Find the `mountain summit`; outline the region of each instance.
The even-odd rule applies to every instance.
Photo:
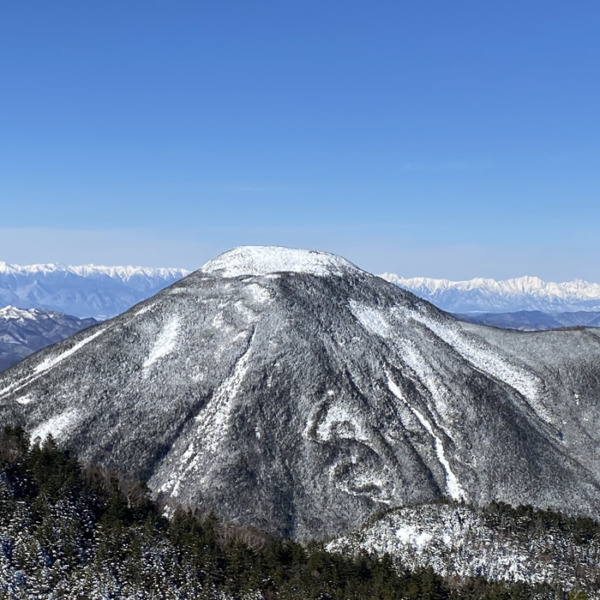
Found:
[[[382,509],[447,497],[480,505],[496,500],[514,504],[525,503],[596,516],[600,513],[600,434],[596,425],[600,416],[600,333],[592,330],[528,334],[496,330],[460,322],[407,291],[363,271],[343,259],[327,253],[265,247],[241,247],[221,255],[196,272],[121,315],[28,358],[0,377],[0,412],[4,422],[20,423],[36,438],[51,433],[61,443],[73,447],[82,459],[97,462],[145,477],[155,495],[165,501],[214,510],[227,521],[248,524],[302,540],[346,532]]]
[[[203,273],[220,275],[226,277],[235,277],[243,275],[263,276],[283,272],[303,273],[320,276],[328,276],[333,275],[342,276],[351,272],[360,272],[359,268],[342,257],[326,252],[274,246],[244,246],[233,249],[206,263],[201,269]]]

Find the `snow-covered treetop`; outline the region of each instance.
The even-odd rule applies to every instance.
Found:
[[[326,252],[291,248],[276,246],[240,246],[219,256],[205,264],[201,269],[202,273],[219,275],[225,277],[235,277],[243,275],[261,276],[281,272],[291,272],[311,274],[319,276],[346,275],[351,271],[361,272],[356,266],[342,257]]]

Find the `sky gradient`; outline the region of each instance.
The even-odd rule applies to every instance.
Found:
[[[600,6],[599,2],[430,0],[426,2],[309,0],[269,1],[31,1],[25,0],[0,6],[0,259],[15,263],[54,262],[196,267],[220,252],[240,244],[275,244],[322,249],[340,253],[370,271],[460,279],[481,276],[504,278],[529,274],[551,280],[586,279],[600,282]]]

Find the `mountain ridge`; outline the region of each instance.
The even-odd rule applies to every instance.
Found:
[[[538,277],[526,276],[504,280],[497,280],[489,278],[477,278],[460,281],[422,277],[404,278],[392,273],[382,273],[382,278],[410,291],[427,300],[444,310],[456,313],[483,312],[513,312],[525,310],[537,310],[545,312],[571,312],[581,310],[600,310],[600,284],[577,279],[566,282],[546,282]]]
[[[97,323],[94,318],[81,319],[57,312],[44,311],[37,309],[24,310],[11,306],[0,308],[0,372],[12,366],[29,355]]]
[[[292,251],[301,267],[281,271],[282,256],[264,266],[263,249],[246,248],[251,260],[237,261],[228,253],[204,270],[199,270],[121,315],[36,354],[0,376],[0,414],[5,421],[23,425],[35,437],[52,433],[59,443],[72,446],[81,459],[131,472],[146,479],[155,496],[169,507],[173,503],[215,511],[226,520],[302,540],[345,533],[382,509],[448,497],[480,505],[495,501],[557,509],[593,516],[600,514],[600,434],[596,428],[600,382],[600,332],[593,330],[530,333],[497,330],[461,322],[414,295],[356,267],[323,254]]]
[[[59,312],[82,318],[93,317],[97,319],[105,319],[117,315],[189,273],[183,269],[85,265],[71,266],[52,263],[22,266],[0,262],[0,305],[10,305],[25,309],[39,309]]]

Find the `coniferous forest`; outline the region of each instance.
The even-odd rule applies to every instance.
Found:
[[[42,445],[31,445],[24,430],[7,426],[0,436],[0,598],[138,599],[316,599],[396,599],[555,598],[563,595],[552,587],[509,586],[477,579],[447,582],[429,570],[410,572],[387,556],[378,557],[364,553],[352,556],[329,552],[318,542],[304,546],[289,540],[274,539],[257,530],[223,524],[212,514],[202,517],[179,508],[167,519],[162,508],[151,500],[144,482],[97,467],[81,465],[70,451],[61,450],[50,436]],[[589,523],[589,534],[596,534],[597,524]],[[502,518],[503,506],[489,518]]]

